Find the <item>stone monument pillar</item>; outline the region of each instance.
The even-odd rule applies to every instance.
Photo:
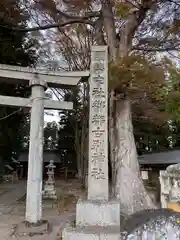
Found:
[[[45,167],[49,170],[47,171],[48,179],[45,183],[43,194],[43,198],[46,199],[57,199],[56,191],[55,189],[54,174],[54,170],[56,167],[53,160],[50,160],[49,164]]]
[[[88,178],[88,200],[108,200],[109,191],[108,186],[108,69],[107,48],[104,48],[104,51],[92,51],[91,65],[90,88],[90,100],[89,123],[89,155]],[[99,47],[96,47],[95,50],[99,50]]]
[[[90,75],[90,99],[89,122],[89,155],[88,178],[88,199],[85,201],[79,200],[76,209],[76,225],[73,229],[72,225],[63,230],[63,240],[80,239],[110,239],[117,240],[120,236],[120,206],[119,201],[113,200],[109,200],[108,168],[108,51],[107,46],[94,46],[92,49]]]
[[[42,212],[42,177],[43,155],[43,145],[44,123],[44,106],[45,90],[47,86],[46,81],[39,80],[37,75],[37,79],[30,81],[30,85],[32,88],[32,93],[31,97],[32,101],[30,129],[30,143],[29,147],[28,168],[27,190],[26,203],[26,221],[30,223],[37,224],[41,220]]]

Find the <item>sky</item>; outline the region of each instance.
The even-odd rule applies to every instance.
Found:
[[[60,67],[66,68],[67,66],[65,65],[61,55],[59,55],[61,54],[56,52],[55,43],[55,41],[51,41],[53,40],[47,35],[51,33],[51,31],[42,31],[33,32],[31,36],[38,40],[40,44],[39,46],[40,46],[38,53],[39,57],[37,65],[37,68],[48,68],[52,70],[59,70],[59,66]],[[60,113],[56,110],[45,110],[44,119],[45,123],[50,122],[56,121],[58,123],[60,119],[59,114]],[[32,27],[37,25],[36,21],[32,18],[29,23],[29,27]],[[57,99],[53,93],[52,91],[52,100],[56,100],[57,102]],[[37,19],[41,20],[40,16],[39,18]],[[51,91],[49,88],[47,91]],[[35,20],[37,17],[36,15]],[[40,14],[38,15],[39,17],[40,15]]]
[[[52,111],[50,111],[46,110],[47,113],[53,113],[53,116],[48,114],[45,114],[44,117],[45,122],[51,122],[56,121],[58,124],[59,120],[60,120],[58,111],[53,110],[55,111],[50,110]]]
[[[58,123],[60,119],[59,115],[59,111],[57,110],[45,110],[44,119],[45,122],[51,122],[56,121]],[[56,97],[50,89],[48,89],[47,92],[51,92],[52,94],[52,100],[58,101],[57,97]]]

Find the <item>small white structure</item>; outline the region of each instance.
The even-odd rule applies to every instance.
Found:
[[[56,167],[53,160],[50,160],[49,164],[45,167],[49,170],[47,171],[48,179],[45,183],[43,194],[43,198],[53,199],[57,199],[57,197],[55,187],[54,174],[54,170]]]
[[[161,193],[161,207],[163,208],[167,208],[169,202],[170,203],[175,203],[180,204],[180,164],[174,164],[176,165],[171,165],[164,171],[160,171],[160,175]]]
[[[148,171],[143,170],[142,172],[141,170],[141,176],[143,180],[148,180],[149,179],[148,176]]]

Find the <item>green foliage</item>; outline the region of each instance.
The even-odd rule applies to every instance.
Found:
[[[175,93],[171,93],[170,92],[169,97],[171,97],[167,103],[167,111],[171,113],[174,120],[175,118],[179,123],[180,119],[180,93],[176,91]]]
[[[167,98],[166,104],[166,108],[168,112],[172,115],[172,119],[173,119],[178,122],[180,122],[180,69],[176,66],[171,63],[168,67],[169,67],[169,74],[167,87],[166,100]]]
[[[116,64],[110,63],[109,68],[109,87],[114,90],[118,93],[123,93],[129,97],[131,101],[136,103],[136,104],[141,110],[146,117],[157,121],[157,125],[160,121],[161,125],[168,117],[166,112],[165,101],[165,94],[164,94],[166,90],[165,75],[164,69],[161,63],[162,62],[158,63],[148,59],[143,56],[137,55],[126,56],[123,60],[119,60]]]
[[[175,121],[168,121],[166,122],[162,125],[158,125],[154,122],[149,121],[149,119],[138,118],[138,119],[133,117],[134,134],[138,152],[140,154],[144,154],[150,152],[156,152],[180,147],[180,131],[179,122]]]
[[[135,88],[137,92],[140,89],[145,90],[147,94],[153,94],[155,95],[158,91],[164,84],[164,71],[162,67],[163,66],[158,66],[157,64],[150,61],[143,56],[139,55],[132,55],[126,57],[122,60],[117,61],[116,64],[111,63],[109,67],[109,84],[110,88],[119,89],[126,87],[127,91]]]
[[[121,18],[124,19],[128,17],[131,9],[131,5],[127,3],[124,2],[123,4],[122,2],[120,3],[115,4],[116,8],[116,16]]]
[[[178,129],[176,125],[180,122],[180,70],[169,59],[165,58],[158,62],[150,61],[144,57],[136,55],[132,55],[127,57],[115,64],[109,63],[109,83],[110,87],[120,93],[126,93],[132,101],[132,108],[134,132],[135,138],[137,145],[138,151],[142,153],[167,149],[179,146],[179,142],[178,137],[179,131],[172,130],[170,123],[173,119],[176,124],[173,129]]]
[[[141,110],[137,106],[133,108],[133,118],[132,116],[134,130],[134,134],[138,153],[142,154],[150,152],[160,151],[171,148],[170,147],[170,143],[169,136],[171,135],[171,131],[169,127],[169,125],[167,121],[162,124],[158,124],[152,119],[147,118]]]
[[[66,101],[73,101],[74,105],[74,110],[70,112],[71,111],[62,111],[60,114],[60,119],[59,126],[60,126],[58,134],[58,148],[61,154],[61,160],[63,165],[73,169],[77,170],[78,166],[83,169],[80,170],[85,171],[84,167],[83,167],[85,162],[85,158],[83,154],[85,150],[86,145],[87,127],[88,123],[87,118],[88,111],[87,107],[86,94],[85,94],[87,86],[85,82],[83,85],[81,84],[75,89],[73,91],[69,91],[65,94],[64,99]]]
[[[171,136],[172,140],[172,144],[174,148],[179,148],[180,146],[180,125],[178,121],[172,121],[170,122]]]
[[[142,106],[140,105],[138,110],[136,105],[133,109],[133,122],[135,133],[135,138],[140,152],[155,151],[180,147],[180,130],[179,126],[180,120],[180,69],[175,65],[168,59],[163,59],[163,66],[165,70],[166,76],[163,87],[158,90],[159,93],[156,98],[155,105],[159,107],[160,112],[152,112],[151,118],[147,118],[145,112],[142,111]],[[165,115],[161,122],[157,121],[157,113],[159,118]],[[146,111],[148,110],[146,105]]]
[[[47,149],[56,149],[57,145],[57,139],[58,127],[56,122],[49,122],[44,129],[44,148]]]

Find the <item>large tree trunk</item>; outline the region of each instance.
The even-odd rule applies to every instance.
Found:
[[[145,189],[141,178],[140,173],[137,155],[135,142],[134,138],[132,122],[131,113],[131,104],[129,99],[120,99],[115,101],[115,129],[116,137],[115,135],[116,142],[115,151],[116,173],[115,193],[117,198],[120,199],[121,205],[121,210],[126,213],[129,214],[145,209],[154,207],[150,198],[147,193]]]
[[[122,210],[129,214],[142,209],[153,207],[151,200],[146,192],[140,176],[139,163],[138,165],[137,155],[133,131],[131,115],[131,105],[129,99],[117,100],[114,102],[110,99],[110,134],[109,132],[110,140],[110,152],[113,173],[112,174],[115,178],[113,178],[114,190],[115,195],[121,200],[121,210]],[[109,47],[110,59],[115,64],[120,64],[120,60],[129,55],[131,51],[132,47],[133,38],[138,28],[143,21],[149,9],[154,5],[156,1],[142,0],[136,11],[129,15],[124,24],[119,28],[120,37],[119,44],[117,43],[116,34],[116,30],[111,2],[108,0],[101,0],[102,6],[102,14],[104,22],[104,29],[106,34],[108,47]],[[112,94],[111,98],[113,98]]]

